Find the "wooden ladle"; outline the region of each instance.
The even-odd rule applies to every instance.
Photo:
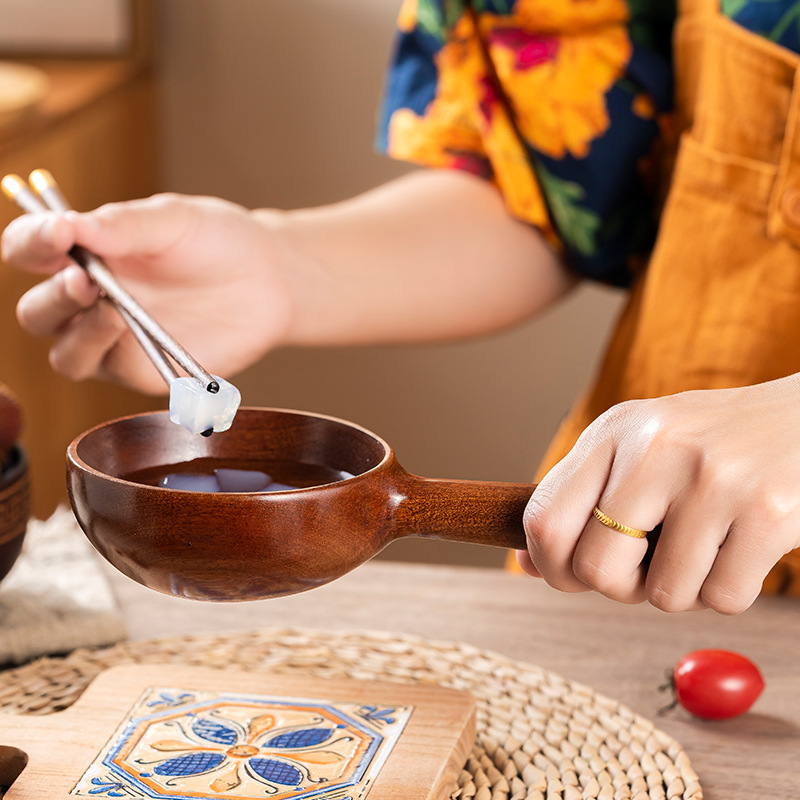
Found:
[[[533,484],[430,479],[414,476],[400,467],[391,448],[380,438],[355,424],[322,415],[275,409],[242,408],[228,431],[204,439],[170,422],[167,412],[144,413],[104,423],[78,436],[67,449],[68,494],[78,522],[96,549],[121,572],[149,588],[171,595],[211,601],[246,601],[293,594],[323,585],[361,565],[398,537],[419,536],[519,549],[524,548],[523,511],[533,491]],[[183,491],[140,483],[127,477],[145,470],[195,459],[211,459],[208,463],[223,467],[230,463],[273,461],[318,465],[353,475],[346,479],[308,488],[270,493],[222,493]]]

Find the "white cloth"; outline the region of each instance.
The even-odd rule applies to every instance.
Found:
[[[21,555],[7,576],[0,584],[0,664],[20,664],[38,656],[66,653],[82,646],[102,646],[115,643],[126,637],[127,633],[122,615],[98,561],[99,557],[86,539],[69,508],[60,508],[47,520],[41,521],[32,519],[29,524]]]

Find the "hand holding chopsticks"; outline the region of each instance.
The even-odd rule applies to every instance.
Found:
[[[169,334],[162,328],[118,282],[103,260],[80,245],[74,245],[67,254],[81,267],[100,289],[102,295],[116,307],[143,349],[170,388],[170,413],[174,421],[193,431],[208,434],[213,430],[224,430],[229,427],[239,403],[238,391],[230,384],[209,373]],[[51,174],[45,170],[35,170],[30,176],[29,184],[17,175],[6,175],[1,182],[4,193],[26,212],[67,211],[70,207]],[[181,379],[170,358],[191,377]],[[224,390],[221,397],[212,397],[220,394],[221,386]]]

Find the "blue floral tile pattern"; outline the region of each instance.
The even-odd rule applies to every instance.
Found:
[[[224,798],[316,800],[363,800],[414,710],[412,706],[387,707],[311,699],[213,693],[154,687],[146,690],[122,722],[113,737],[76,784],[71,794],[87,797],[138,798]]]

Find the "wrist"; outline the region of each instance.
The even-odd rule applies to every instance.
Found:
[[[286,318],[282,333],[275,346],[311,346],[329,343],[331,334],[328,318],[332,298],[336,287],[325,261],[314,253],[310,243],[317,238],[307,211],[287,211],[272,209],[259,209],[251,212],[261,232],[260,243],[264,264],[276,277],[285,292]],[[320,248],[325,251],[324,243]]]

